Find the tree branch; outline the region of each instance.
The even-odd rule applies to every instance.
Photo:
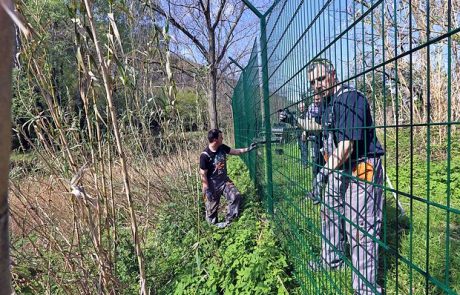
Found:
[[[188,37],[198,48],[205,58],[207,58],[207,50],[205,46],[190,32],[174,18],[167,14],[162,8],[155,4],[149,5],[151,4],[145,3],[144,2],[145,5],[161,15],[166,18],[167,18],[170,23]]]
[[[211,25],[210,9],[210,5],[209,0],[207,1],[207,5],[204,5],[203,0],[200,0],[200,5],[201,7],[206,20],[208,30],[212,28]]]
[[[221,16],[223,11],[226,4],[226,0],[221,0],[221,4],[219,8],[219,10],[216,17],[214,24],[212,25],[212,29],[215,30],[220,21]]]
[[[228,46],[233,37],[233,32],[239,22],[240,18],[241,18],[244,11],[245,7],[246,6],[242,5],[238,16],[237,17],[235,21],[232,25],[229,32],[226,40],[222,48],[222,50],[217,59],[216,63],[219,63],[223,58],[228,48]]]

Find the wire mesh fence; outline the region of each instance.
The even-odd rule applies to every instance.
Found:
[[[460,1],[401,0],[395,1],[338,0],[276,1],[265,14],[258,11],[248,1],[244,1],[260,19],[260,39],[254,46],[248,65],[243,70],[232,97],[236,146],[243,147],[254,141],[263,147],[244,158],[273,223],[295,266],[295,272],[305,294],[456,294],[460,292],[460,138],[458,130],[460,114]]]

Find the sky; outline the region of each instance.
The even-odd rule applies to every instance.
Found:
[[[370,11],[367,7],[350,0],[289,0],[279,2],[268,18],[267,27],[270,88],[271,92],[287,98],[290,102],[294,103],[299,100],[302,94],[308,91],[307,74],[305,66],[313,59],[318,57],[327,58],[335,64],[338,78],[341,81],[354,77],[373,66],[382,62],[383,43],[381,39],[375,39],[370,46],[363,43],[364,35],[372,33],[370,24],[379,21],[383,8],[380,0],[366,0],[369,5],[380,4],[361,20],[354,23],[364,13]],[[240,38],[228,51],[223,63],[228,63],[228,57],[234,57],[243,67],[247,64],[250,52],[255,40],[260,35],[258,18],[248,9],[243,15],[236,32],[236,38]],[[205,64],[204,58],[199,52],[196,47],[181,43],[177,50],[180,54],[201,64]],[[264,11],[269,8],[273,1],[252,0],[254,5]],[[407,13],[407,9],[397,6],[395,10],[400,21],[399,26],[404,26],[403,14]],[[189,26],[202,21],[191,15],[181,16]],[[394,35],[394,29],[387,21],[383,28],[389,36]],[[235,11],[235,6],[229,4],[224,11],[224,15],[231,16]],[[355,86],[365,77],[361,75],[358,79],[353,78],[346,83]],[[385,15],[393,10],[391,3],[383,1],[385,5]],[[237,67],[231,66],[229,73],[233,72],[237,78],[240,72]],[[173,37],[179,40],[183,40],[183,36],[173,31]],[[219,0],[212,0],[215,14]],[[184,3],[197,0],[175,0]],[[401,49],[397,48],[399,53],[409,48]],[[206,36],[201,37],[205,42]],[[394,40],[387,40],[391,44]],[[366,65],[362,60],[368,61]],[[431,50],[436,47],[432,45]],[[399,60],[408,59],[404,57]]]
[[[257,18],[248,8],[244,13],[237,27],[234,32],[236,41],[233,45],[229,47],[224,63],[228,63],[228,57],[232,57],[243,64],[247,63],[249,56],[248,52],[255,39],[258,35],[259,26]],[[170,33],[175,42],[173,50],[185,57],[197,63],[206,64],[205,59],[198,49],[185,35],[172,27]],[[193,13],[185,13],[183,9],[174,10],[172,6],[172,16],[189,28],[193,34],[199,36],[198,38],[203,44],[207,44],[206,36],[199,33],[201,24],[205,21],[202,17],[198,19],[198,14]],[[228,1],[223,12],[224,17],[233,18],[239,10],[238,1]],[[212,14],[212,18],[214,19],[219,7],[220,0],[211,0]],[[268,6],[267,1],[257,0],[252,0],[253,4],[257,7],[261,9]],[[189,3],[196,3],[196,0],[177,0],[170,3],[183,5]],[[163,7],[167,8],[167,1],[162,1]],[[242,55],[243,51],[247,54]]]

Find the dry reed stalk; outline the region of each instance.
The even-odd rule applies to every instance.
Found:
[[[181,192],[186,192],[198,182],[192,180],[196,167],[196,150],[190,151],[191,142],[180,134],[180,117],[172,120],[166,116],[160,104],[153,112],[146,104],[146,98],[158,96],[158,90],[165,87],[152,85],[148,66],[155,53],[150,52],[139,61],[141,70],[133,79],[139,79],[140,88],[115,85],[117,76],[114,66],[106,65],[105,69],[115,76],[111,81],[103,84],[106,97],[112,86],[117,88],[118,98],[124,98],[128,110],[118,119],[118,137],[113,118],[113,106],[108,102],[104,111],[98,98],[101,93],[95,67],[102,68],[92,61],[100,60],[101,54],[88,42],[94,34],[85,29],[91,27],[82,12],[80,21],[75,21],[75,29],[79,79],[78,88],[82,101],[86,124],[83,130],[76,130],[67,117],[73,110],[58,105],[58,95],[52,82],[53,76],[44,69],[49,68],[49,46],[38,46],[29,39],[23,40],[22,51],[29,91],[39,90],[38,94],[46,103],[46,109],[40,113],[32,113],[35,118],[18,128],[39,157],[38,173],[46,173],[50,178],[24,176],[20,179],[13,180],[14,185],[23,189],[13,191],[14,230],[24,233],[15,240],[30,239],[29,235],[36,236],[32,253],[36,256],[34,263],[46,270],[52,276],[47,279],[34,278],[49,290],[53,284],[64,291],[88,294],[96,292],[108,294],[116,292],[120,286],[114,266],[117,261],[118,227],[122,227],[120,213],[128,212],[135,217],[136,226],[145,231],[155,226],[150,222],[158,204],[172,200]],[[88,170],[77,184],[79,188],[72,196],[69,192],[68,180],[83,163],[88,163]],[[157,139],[152,138],[151,119],[167,127],[168,132],[159,134]],[[122,53],[117,60],[123,60],[127,67],[134,67],[140,56],[129,59]],[[40,141],[27,139],[27,128],[34,129]],[[14,251],[21,265],[30,265],[20,254],[20,249]],[[56,265],[45,253],[54,253],[62,263]],[[142,232],[136,232],[137,240],[134,244],[140,247]],[[117,54],[113,42],[108,44],[111,54]],[[39,24],[36,31],[45,34],[47,29]],[[123,147],[124,164],[120,159],[119,144]],[[109,32],[114,32],[115,23],[111,20]],[[32,182],[30,191],[23,187]],[[156,155],[162,155],[161,159],[151,160]],[[170,151],[175,151],[169,156],[162,156]],[[130,103],[130,96],[135,98],[134,103]],[[131,196],[131,205],[126,195]],[[43,190],[33,188],[44,186]],[[130,186],[127,192],[125,183]],[[18,90],[18,96],[24,95]]]
[[[71,246],[71,242],[66,236],[62,229],[66,230],[61,223],[66,220],[61,216],[56,218],[50,215],[62,208],[62,205],[52,206],[50,202],[44,198],[54,194],[50,191],[56,187],[51,185],[41,191],[36,193],[37,198],[35,202],[30,201],[29,191],[25,192],[13,183],[11,185],[11,192],[14,197],[13,201],[19,201],[21,205],[12,203],[12,216],[15,224],[20,226],[16,231],[20,230],[23,234],[23,238],[27,240],[32,246],[34,251],[46,262],[50,263],[50,260],[45,257],[47,256],[43,251],[44,245],[48,245],[55,253],[61,253],[64,263],[69,267],[72,272],[76,272],[77,270],[71,257],[64,253],[72,253],[65,250]],[[32,239],[30,232],[42,238],[36,241]],[[54,272],[49,265],[47,271],[52,273],[58,278],[58,274]],[[55,225],[52,230],[47,229],[49,224]],[[55,232],[60,238],[58,239],[54,236]],[[43,269],[37,269],[38,272],[43,271]],[[65,245],[60,245],[63,240]],[[63,288],[65,291],[66,287],[64,284]],[[22,252],[14,251],[17,254]],[[20,223],[18,219],[23,219]],[[27,216],[26,213],[32,213]],[[35,188],[38,186],[31,186]],[[22,251],[26,250],[24,247]]]
[[[131,221],[131,228],[137,256],[139,268],[140,290],[140,294],[148,294],[147,291],[144,262],[138,231],[137,222],[132,199],[127,166],[122,143],[120,138],[120,134],[118,124],[118,120],[113,103],[110,78],[108,74],[107,64],[99,47],[98,38],[93,18],[91,3],[89,0],[84,0],[89,23],[92,32],[95,48],[98,58],[100,68],[104,83],[104,87],[106,92],[106,97],[109,107],[112,126],[115,137],[117,148],[123,171],[123,175],[126,197],[128,202]]]
[[[62,109],[57,103],[48,72],[41,71],[42,66],[36,62],[42,61],[31,56],[30,59],[34,66],[30,69],[35,73],[31,76],[38,82],[52,119],[52,123],[41,118],[33,123],[34,129],[44,145],[46,153],[42,158],[52,172],[53,168],[48,159],[52,159],[60,165],[59,170],[65,170],[65,164],[68,160],[74,168],[76,164],[74,159],[77,155],[73,148],[79,144],[76,136],[73,136],[73,147],[65,136],[69,135],[66,123]],[[91,208],[86,204],[80,204],[81,200],[86,203],[86,197],[80,200],[72,201],[73,216],[74,226],[77,238],[77,242],[80,246],[82,234],[89,233],[95,250],[94,257],[100,270],[102,290],[113,293],[113,285],[106,270],[110,268],[112,264],[110,257],[106,257],[105,250],[101,245],[101,219],[101,207]],[[65,161],[62,164],[62,158],[55,155],[63,148]],[[95,151],[90,143],[90,150],[92,157],[92,163],[95,163]],[[58,141],[54,142],[56,137],[48,130],[57,130],[58,134]],[[87,124],[91,143],[92,135],[91,124]],[[29,144],[36,149],[35,145],[29,140]],[[63,174],[55,171],[53,175],[58,175]],[[99,197],[100,193],[95,193],[96,197]],[[83,260],[80,266],[84,266]],[[99,198],[96,203],[99,205]],[[87,92],[80,91],[82,94]],[[73,152],[69,151],[73,149]]]

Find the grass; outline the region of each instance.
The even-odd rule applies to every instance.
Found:
[[[386,171],[393,185],[398,191],[397,198],[405,210],[404,217],[397,209],[397,203],[391,191],[386,190],[385,217],[381,239],[392,250],[388,251],[381,249],[379,270],[380,284],[384,286],[387,294],[443,294],[447,289],[460,294],[460,216],[452,212],[448,215],[444,205],[460,210],[460,139],[452,138],[450,169],[450,199],[448,205],[447,198],[447,141],[431,141],[429,146],[430,154],[427,158],[427,142],[417,141],[417,136],[424,135],[418,132],[411,148],[409,130],[400,130],[396,141],[396,133],[387,133],[385,142],[386,155],[385,159]],[[300,164],[300,152],[296,142],[272,146],[273,166],[273,184],[275,208],[273,219],[276,233],[280,235],[284,245],[290,254],[290,258],[294,263],[297,277],[302,284],[303,291],[308,294],[321,292],[327,294],[352,294],[350,266],[343,271],[331,271],[320,273],[313,273],[305,266],[309,260],[319,257],[321,249],[319,206],[313,206],[311,202],[304,199],[304,195],[310,188],[311,178],[310,169],[304,169]],[[259,149],[259,158],[264,159],[264,152]],[[426,201],[433,202],[427,205]]]
[[[254,187],[249,178],[248,172],[239,158],[233,156],[228,162],[229,175],[242,194],[244,199],[241,216],[228,227],[224,229],[218,229],[207,224],[204,220],[203,205],[199,198],[194,202],[180,202],[181,198],[171,202],[161,208],[155,221],[156,229],[152,232],[145,248],[146,260],[154,262],[147,267],[148,278],[158,294],[298,294],[299,290],[297,285],[291,274],[292,269],[273,232],[259,203],[255,200]],[[125,266],[132,264],[128,258],[119,267],[124,270],[130,269]],[[184,200],[194,200],[193,196],[187,195]]]
[[[37,156],[35,153],[31,152],[26,152],[28,153],[22,152],[14,151],[11,153],[10,160],[10,177],[14,178],[18,176],[27,172],[30,172],[36,169],[37,160]]]
[[[390,264],[395,264],[386,276],[398,279],[388,280],[387,293],[391,294],[396,293],[396,288],[400,294],[418,294],[426,291],[430,294],[444,294],[444,290],[436,285],[444,285],[456,293],[460,293],[460,257],[458,253],[460,246],[460,236],[459,232],[460,218],[459,214],[453,213],[447,214],[447,210],[436,206],[447,206],[447,195],[448,180],[446,142],[440,142],[431,144],[431,152],[427,158],[427,150],[422,148],[418,153],[413,153],[412,162],[410,156],[400,157],[398,165],[387,165],[387,172],[399,192],[408,194],[408,197],[398,193],[398,198],[403,204],[405,210],[408,228],[396,227],[396,231],[401,231],[398,251],[401,255],[409,260],[408,262],[393,257],[389,258]],[[450,208],[460,209],[460,156],[457,138],[453,143],[450,166]],[[406,151],[411,147],[404,142],[398,142],[399,148]],[[390,146],[395,149],[396,143],[390,141]],[[408,138],[404,132],[401,137]],[[427,204],[428,201],[435,205]],[[429,276],[424,275],[428,272]]]

